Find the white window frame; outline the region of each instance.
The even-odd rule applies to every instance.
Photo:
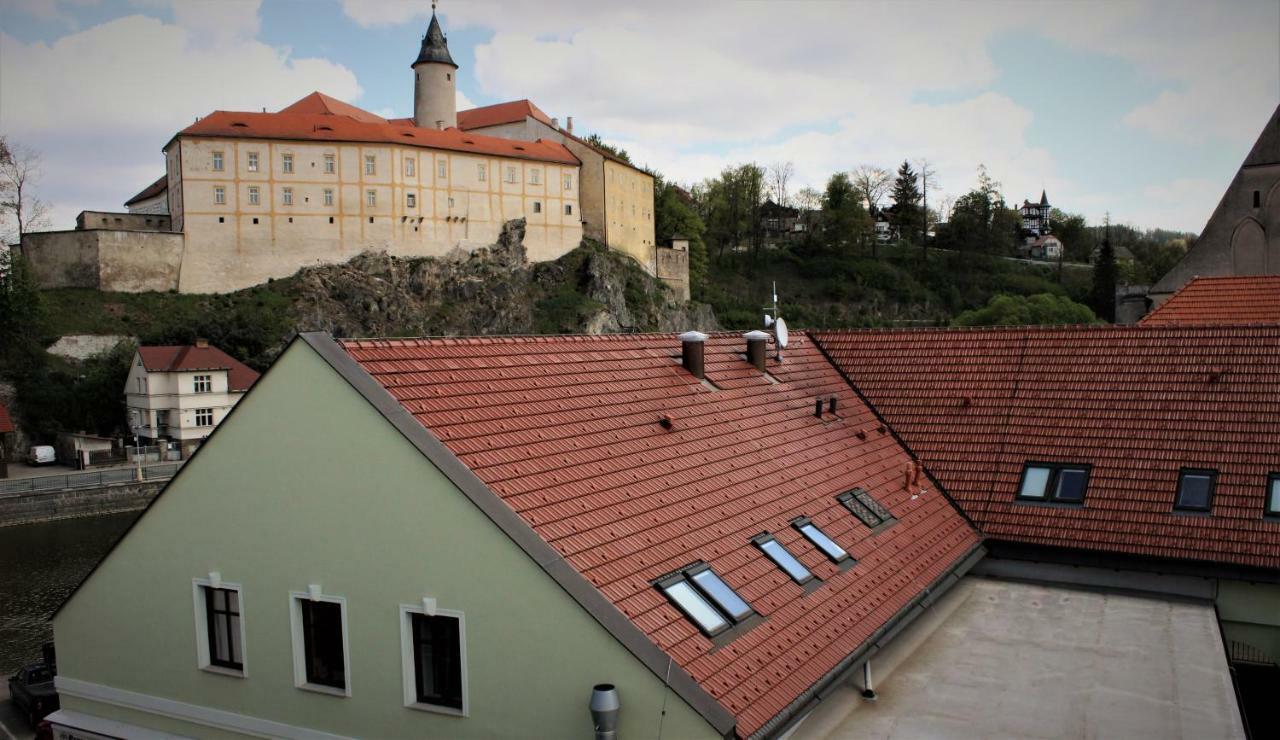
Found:
[[[290,187],[284,187],[282,190],[282,201],[283,205],[293,205],[293,189]]]
[[[214,203],[217,205],[225,205],[226,201],[225,192],[225,186],[214,186]]]
[[[465,718],[469,716],[468,675],[465,618],[463,612],[449,609],[434,609],[434,615],[456,618],[459,624],[459,637],[462,695],[462,710],[418,702],[415,672],[412,627],[412,614],[428,614],[421,602],[415,605],[401,604],[399,608],[402,660],[402,674],[404,706],[411,709]]]
[[[333,189],[327,188],[323,190],[323,204],[326,206],[330,206],[334,205],[334,193]]]
[[[437,162],[437,172],[439,178],[447,178],[447,164],[445,160],[442,159]]]
[[[208,393],[212,393],[212,374],[204,375],[193,375],[193,392],[199,394]],[[202,381],[205,387],[201,389]]]
[[[376,175],[376,155],[364,155],[364,173],[368,176]]]
[[[573,176],[570,174],[566,174],[564,177],[564,191],[571,191],[572,189]]]
[[[212,170],[220,172],[224,170],[224,153],[221,151],[214,151],[212,154]]]
[[[245,617],[246,613],[243,589],[240,584],[220,581],[215,585],[211,578],[192,578],[192,589],[195,620],[195,633],[197,653],[197,665],[200,670],[232,677],[243,678],[248,677],[248,654],[246,638]],[[205,587],[236,591],[240,618],[240,655],[242,667],[239,671],[221,666],[212,665],[209,652],[208,625],[205,599],[203,591]]]
[[[313,597],[310,592],[289,592],[289,600],[295,688],[329,695],[350,697],[352,693],[352,676],[350,656],[349,621],[346,597],[317,594]],[[302,622],[302,614],[299,601],[304,599],[339,604],[341,611],[345,689],[340,689],[323,685],[309,683],[306,678],[305,651]]]
[[[410,157],[406,157],[404,160],[404,173],[406,177],[416,177],[416,167],[414,158]]]
[[[260,189],[256,186],[250,186],[248,189],[248,205],[260,205]]]
[[[479,182],[485,182],[487,179],[487,167],[484,163],[477,164],[477,176]]]
[[[531,168],[529,171],[529,183],[532,185],[541,185],[541,172],[539,168]]]
[[[336,171],[336,155],[332,154],[324,154],[324,174],[334,174]]]
[[[257,172],[259,168],[258,152],[247,152],[247,170],[250,172]]]
[[[377,207],[377,191],[372,189],[366,191],[366,203],[367,207]]]
[[[518,182],[517,167],[508,166],[506,170],[506,182],[510,184],[515,184]]]
[[[193,425],[197,428],[211,427],[215,425],[214,422],[216,416],[213,408],[198,408],[193,409],[195,421]],[[209,424],[201,424],[200,420],[202,416],[208,416]],[[209,412],[206,414],[203,412]]]
[[[294,173],[294,158],[292,153],[282,154],[282,173]]]

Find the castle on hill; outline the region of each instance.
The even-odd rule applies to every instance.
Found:
[[[175,290],[186,293],[223,293],[291,275],[302,267],[343,262],[362,252],[377,249],[396,256],[438,256],[492,244],[508,220],[526,220],[525,244],[530,261],[553,260],[578,246],[585,235],[625,253],[687,298],[687,251],[658,248],[654,234],[654,183],[653,176],[574,135],[571,117],[563,127],[527,99],[456,111],[456,65],[435,12],[411,67],[414,75],[414,117],[390,120],[315,91],[277,112],[215,111],[176,133],[163,148],[166,173],[126,203],[127,213],[81,212],[74,230],[27,234],[21,248],[44,287],[88,287],[116,291]]]

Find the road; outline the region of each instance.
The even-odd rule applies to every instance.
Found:
[[[6,675],[4,683],[0,683],[0,740],[34,740],[35,735],[34,730],[28,727],[25,719],[21,717],[9,700],[9,696]]]

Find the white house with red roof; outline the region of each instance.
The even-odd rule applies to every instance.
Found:
[[[147,443],[176,442],[185,455],[207,438],[258,379],[260,374],[202,339],[191,345],[138,347],[125,387],[126,406],[131,433]]]

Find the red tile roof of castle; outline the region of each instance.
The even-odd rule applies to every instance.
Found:
[[[1265,323],[1280,324],[1280,275],[1259,276],[1198,277],[1189,282],[1162,304],[1141,320],[1142,324],[1150,325],[1173,324],[1234,324]]]
[[[5,433],[11,433],[15,431],[15,428],[8,410],[4,404],[0,404],[0,434]]]
[[[524,121],[529,116],[553,128],[557,128],[550,117],[529,100],[521,99],[457,112],[457,124],[460,129],[468,130]]]
[[[1280,569],[1280,521],[1263,518],[1268,473],[1280,471],[1280,326],[1141,326],[1137,327],[1032,327],[975,329],[836,331],[810,333],[991,540]],[[1083,506],[1047,506],[1014,502],[1021,475],[1027,461],[1092,464]],[[1180,468],[1211,468],[1219,471],[1210,516],[1172,512]]]
[[[738,736],[751,735],[786,709],[911,602],[975,551],[980,538],[960,513],[935,489],[915,499],[903,483],[910,457],[806,336],[797,332],[783,364],[768,359],[769,380],[743,359],[744,341],[739,334],[716,334],[706,343],[706,376],[719,390],[703,385],[679,365],[680,341],[673,335],[344,341],[343,349],[622,613],[736,718]],[[654,579],[700,560],[707,561],[765,619],[718,649],[653,586]],[[753,546],[749,539],[768,529],[825,582],[809,595]],[[878,499],[899,521],[873,534],[834,498],[860,485]],[[788,524],[806,514],[858,560],[854,567],[841,571]],[[837,397],[837,415],[814,416],[814,397]],[[664,414],[674,421],[669,431],[658,423]]]
[[[442,130],[418,127],[403,119],[391,121],[319,93],[313,93],[278,112],[270,113],[215,111],[179,132],[178,136],[202,136],[334,142],[351,142],[411,146],[573,165],[579,165],[579,160],[562,144],[552,141],[521,141],[475,134],[452,128]]]
[[[247,391],[259,378],[260,374],[216,347],[193,345],[139,347],[138,351],[147,372],[169,372],[203,370],[228,370],[229,391]]]

